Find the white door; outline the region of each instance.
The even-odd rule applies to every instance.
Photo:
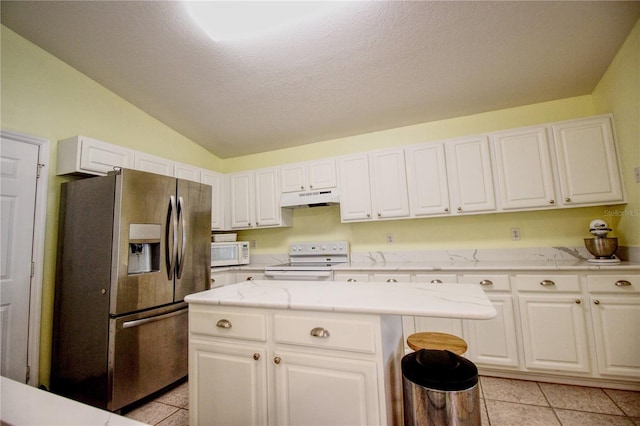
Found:
[[[1,219],[0,282],[0,368],[2,375],[24,383],[27,375],[29,336],[29,317],[35,208],[36,198],[36,185],[39,149],[37,145],[19,142],[3,137],[0,155],[1,159],[0,210]]]

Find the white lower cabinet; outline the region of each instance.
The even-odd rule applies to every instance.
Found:
[[[400,424],[402,420],[401,397],[402,378],[399,370],[402,340],[400,316],[388,316],[309,312],[272,309],[233,308],[202,304],[190,304],[189,363],[190,425],[373,425]]]

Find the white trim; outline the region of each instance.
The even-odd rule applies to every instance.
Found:
[[[39,380],[39,363],[42,295],[45,245],[46,215],[48,196],[50,140],[12,131],[0,130],[0,137],[38,146],[38,162],[41,166],[41,172],[36,184],[32,260],[35,264],[33,276],[31,280],[29,324],[28,357],[27,361],[30,368],[30,377],[27,384],[37,387]]]

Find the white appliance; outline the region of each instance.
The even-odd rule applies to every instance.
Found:
[[[329,242],[304,242],[291,244],[289,248],[289,262],[287,263],[265,267],[265,277],[269,280],[290,280],[313,281],[329,281],[333,279],[333,266],[349,262],[349,243],[345,241],[331,241]]]
[[[249,242],[237,241],[232,242],[215,242],[211,243],[211,267],[222,266],[242,265],[250,263],[250,246]]]
[[[317,190],[302,192],[285,193],[281,195],[280,207],[285,208],[318,207],[339,204],[340,200],[339,192],[335,189],[325,189],[323,190]]]

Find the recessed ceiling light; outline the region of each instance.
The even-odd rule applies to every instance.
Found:
[[[295,22],[320,16],[328,11],[349,2],[333,1],[187,1],[186,6],[189,14],[206,32],[214,41],[248,38],[285,27]]]

